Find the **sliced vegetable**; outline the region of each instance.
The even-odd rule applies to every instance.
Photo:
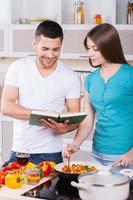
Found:
[[[68,170],[68,165],[64,165],[62,168],[62,172],[71,173],[77,174],[81,174],[89,172],[96,171],[96,167],[94,166],[85,165],[81,164],[72,164]]]

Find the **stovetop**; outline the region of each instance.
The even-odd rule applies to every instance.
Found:
[[[79,196],[78,189],[72,186],[71,187],[70,181],[69,181],[65,179],[59,179],[59,177],[57,177],[53,179],[39,185],[28,191],[21,195],[23,196],[35,198],[41,199],[54,200],[81,200]],[[128,199],[129,200],[133,200],[133,181],[132,179],[130,186],[130,195]]]
[[[64,179],[60,179],[57,177],[44,183],[34,188],[23,194],[22,195],[22,196],[26,196],[28,197],[44,199],[51,200],[82,200],[79,197],[78,189],[72,186],[71,187],[70,181],[68,181]]]

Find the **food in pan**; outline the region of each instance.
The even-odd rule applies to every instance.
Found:
[[[76,164],[73,164],[69,167],[68,165],[64,165],[61,170],[63,171],[61,172],[76,174],[80,174],[96,171],[97,170],[95,166],[91,165]]]

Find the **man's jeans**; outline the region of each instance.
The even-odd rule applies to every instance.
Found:
[[[56,163],[60,163],[63,162],[62,153],[60,152],[56,152],[58,153],[48,153],[30,154],[30,161],[34,163],[35,164],[37,164],[43,161],[52,161]],[[11,152],[10,157],[8,161],[6,161],[3,165],[3,167],[8,165],[10,163],[16,161],[16,152],[12,151]]]

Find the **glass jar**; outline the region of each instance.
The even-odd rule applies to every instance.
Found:
[[[96,14],[94,18],[94,23],[97,24],[101,24],[102,23],[102,19],[101,14]]]
[[[75,1],[74,8],[74,23],[77,24],[84,24],[85,22],[85,6],[83,1],[79,0],[77,1]]]
[[[36,168],[32,168],[32,169],[27,170],[26,174],[27,182],[28,184],[33,185],[37,184],[40,180],[41,179],[40,176],[40,169]]]
[[[127,23],[129,24],[133,24],[133,3],[129,2],[128,3],[128,10]]]

